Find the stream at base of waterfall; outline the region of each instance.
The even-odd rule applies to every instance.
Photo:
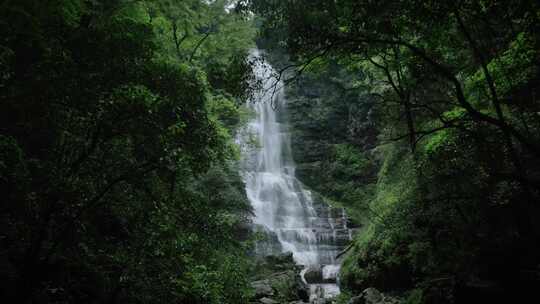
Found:
[[[251,54],[255,61],[254,70],[256,78],[262,85],[248,103],[248,107],[254,112],[254,116],[239,135],[237,141],[241,148],[242,154],[241,174],[245,182],[247,195],[253,209],[253,219],[254,229],[267,236],[256,244],[256,254],[263,256],[285,252],[292,252],[294,260],[298,265],[303,265],[302,278],[309,285],[311,303],[320,298],[333,298],[340,293],[337,281],[340,265],[336,257],[352,239],[352,229],[347,228],[347,219],[343,209],[330,207],[320,199],[316,198],[295,176],[295,166],[292,156],[287,122],[286,101],[282,82],[273,77],[274,71],[268,63],[261,59],[260,51],[256,50]]]

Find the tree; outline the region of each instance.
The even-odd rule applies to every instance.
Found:
[[[458,293],[465,294],[472,277],[500,282],[503,295],[520,291],[533,281],[510,282],[503,278],[537,266],[540,230],[534,219],[539,211],[537,204],[540,190],[537,178],[540,140],[534,130],[539,130],[535,93],[538,88],[538,5],[527,1],[465,1],[438,3],[418,1],[277,1],[253,0],[250,7],[261,16],[261,31],[273,45],[286,46],[293,62],[288,67],[297,73],[293,78],[303,80],[298,74],[309,70],[309,66],[322,61],[337,62],[344,68],[357,73],[356,87],[367,91],[377,103],[381,139],[378,149],[382,164],[379,170],[377,186],[367,204],[373,212],[367,232],[358,238],[344,266],[342,281],[347,288],[357,292],[371,285],[385,289],[411,289],[416,284],[428,294],[430,284],[442,277],[458,281]],[[504,257],[524,261],[519,265],[504,265]],[[424,300],[439,304],[449,299],[430,299],[427,295]],[[517,248],[526,248],[530,255],[522,257]]]
[[[231,134],[238,125],[240,113],[238,101],[209,84],[204,64],[178,57],[167,45],[159,31],[165,12],[175,13],[175,24],[197,24],[196,16],[206,13],[208,5],[198,1],[186,2],[155,1],[149,21],[143,1],[27,1],[4,2],[1,12],[1,26],[0,127],[0,187],[2,195],[0,274],[3,282],[2,293],[8,302],[29,303],[67,302],[88,303],[144,303],[181,302],[198,303],[247,302],[245,249],[234,235],[250,210],[235,173]],[[216,101],[232,105],[227,122],[216,112]],[[238,70],[237,82],[249,77],[249,71],[241,66]],[[231,81],[229,87],[245,88],[244,84]],[[237,27],[249,27],[246,20]],[[224,284],[235,281],[234,288]],[[232,18],[223,10],[223,18]]]

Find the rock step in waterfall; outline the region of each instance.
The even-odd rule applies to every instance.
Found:
[[[286,119],[286,111],[283,84],[274,79],[272,66],[261,60],[257,60],[254,69],[256,77],[263,85],[248,103],[255,115],[238,137],[238,142],[241,146],[243,162],[241,173],[246,185],[246,192],[254,211],[253,222],[256,230],[266,235],[265,240],[256,244],[256,254],[263,256],[292,251],[295,263],[304,267],[302,274],[311,291],[310,300],[315,303],[319,299],[334,297],[340,292],[336,281],[340,266],[336,257],[345,247],[351,239],[354,229],[350,228],[344,209],[332,208],[316,197],[295,177],[295,166],[292,158],[290,140]],[[252,56],[260,59],[259,51],[254,51]]]

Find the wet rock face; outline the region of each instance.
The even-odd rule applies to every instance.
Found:
[[[316,283],[322,283],[322,266],[320,265],[313,265],[315,266],[310,266],[304,271],[303,275],[306,282],[311,284]]]
[[[292,271],[286,271],[284,272],[271,274],[268,279],[261,280],[252,282],[251,285],[255,292],[255,296],[253,300],[255,300],[261,303],[269,304],[274,303],[278,303],[276,299],[281,299],[285,298],[289,301],[303,302],[309,300],[309,294],[307,285],[304,284],[301,279],[298,272]]]
[[[279,304],[279,302],[270,298],[268,298],[264,297],[266,298],[261,298],[259,301],[260,303],[265,304]]]
[[[248,105],[255,113],[254,117],[240,134],[238,140],[241,146],[243,158],[241,173],[246,185],[246,194],[253,208],[253,221],[256,231],[267,237],[256,245],[256,254],[260,256],[286,251],[292,252],[292,256],[297,264],[307,266],[320,265],[321,269],[316,280],[322,285],[315,287],[323,290],[322,295],[334,295],[340,292],[335,282],[335,276],[324,275],[338,269],[336,257],[352,238],[352,230],[347,227],[348,221],[343,208],[332,208],[323,200],[304,186],[296,177],[296,167],[292,157],[291,136],[288,128],[286,101],[282,84],[276,84],[279,89],[275,91],[275,80],[271,79],[273,68],[264,62],[254,67],[255,76],[263,83],[263,91],[254,94],[253,99]],[[254,138],[258,141],[256,145],[250,145]],[[266,94],[273,89],[275,94]],[[296,285],[297,278],[291,279]],[[324,268],[330,265],[335,265],[329,268]]]
[[[286,253],[282,253],[275,255],[270,255],[265,257],[266,261],[271,264],[278,266],[279,265],[290,265],[290,264],[294,265],[293,253],[291,252],[284,252]]]
[[[254,303],[273,303],[270,301],[276,301],[285,299],[292,302],[296,301],[300,303],[309,300],[309,288],[302,279],[300,275],[302,267],[295,264],[291,253],[285,253],[279,255],[266,257],[258,260],[258,271],[256,279],[251,284],[255,295],[253,299]]]
[[[310,284],[324,284],[337,283],[337,278],[339,270],[339,265],[332,264],[330,265],[315,265],[309,266],[302,272],[305,281]]]
[[[258,280],[260,281],[255,281],[251,283],[251,287],[254,289],[255,293],[255,298],[257,299],[265,297],[269,297],[274,295],[274,291],[269,280]]]

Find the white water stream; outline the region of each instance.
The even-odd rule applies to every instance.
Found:
[[[310,284],[311,299],[333,297],[339,293],[339,288],[335,281],[340,268],[335,258],[350,238],[350,231],[347,227],[347,221],[343,210],[330,208],[321,202],[314,202],[312,195],[295,177],[295,166],[291,155],[290,136],[285,119],[286,103],[282,83],[272,77],[274,71],[270,65],[260,61],[255,67],[256,77],[263,83],[262,88],[247,105],[255,112],[255,116],[238,137],[238,141],[242,148],[243,166],[241,173],[246,184],[246,191],[254,211],[253,221],[258,230],[267,234],[267,240],[258,243],[256,250],[259,255],[275,254],[282,252],[292,252],[295,263],[309,267],[321,267],[322,281],[316,284]],[[260,58],[259,51],[254,51],[254,58]]]

